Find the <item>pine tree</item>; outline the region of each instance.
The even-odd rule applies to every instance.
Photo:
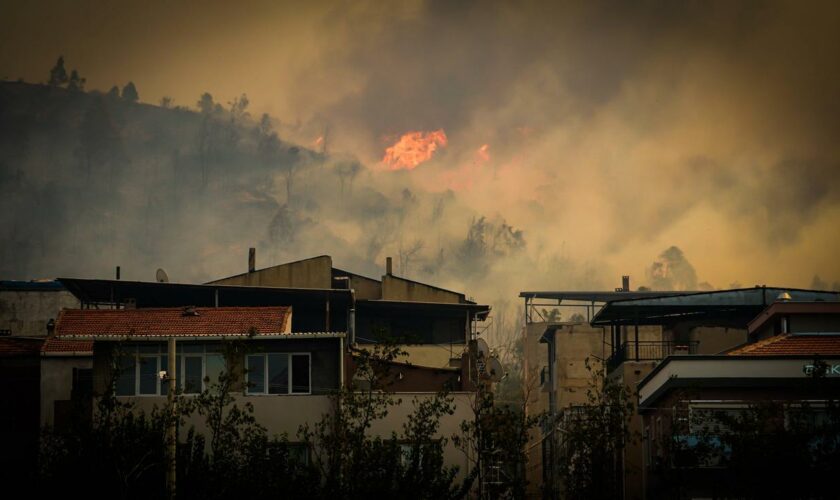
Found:
[[[62,86],[68,82],[68,78],[66,70],[64,66],[64,61],[63,56],[59,56],[59,57],[55,65],[50,72],[49,85],[54,86]]]
[[[67,88],[74,91],[83,91],[86,80],[85,78],[81,78],[75,68],[71,73],[68,83]]]
[[[138,102],[139,96],[135,86],[133,82],[129,82],[123,87],[121,96],[125,100],[132,102]]]

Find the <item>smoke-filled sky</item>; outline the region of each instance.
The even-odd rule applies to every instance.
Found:
[[[329,239],[314,234],[279,255],[285,259],[329,252],[341,267],[372,273],[386,255],[409,254],[406,273],[422,280],[421,266],[431,269],[448,241],[459,241],[461,255],[469,255],[469,231],[484,217],[500,258],[474,274],[442,273],[428,280],[493,301],[522,289],[614,288],[624,273],[633,275],[633,285],[685,287],[767,284],[808,287],[816,274],[829,283],[840,278],[840,8],[835,2],[648,1],[644,2],[494,2],[490,1],[336,2],[117,2],[106,1],[30,2],[4,2],[0,16],[0,78],[44,83],[59,53],[86,78],[88,91],[134,82],[144,103],[157,104],[164,95],[193,110],[201,93],[208,92],[223,105],[245,92],[253,120],[268,112],[281,139],[318,150],[326,137],[326,152],[334,158],[356,158],[363,167],[353,187],[360,197],[368,187],[405,209],[391,234],[370,242],[363,219],[320,217],[318,227],[330,229]],[[207,279],[242,271],[247,247],[266,235],[260,233],[238,245],[222,245],[206,235],[206,267],[172,272],[183,281]],[[415,169],[390,170],[382,159],[406,132],[430,138],[437,130],[446,135]],[[41,275],[68,274],[74,268],[53,262],[44,268],[27,271]],[[278,207],[288,203],[280,187],[273,191]],[[139,277],[150,280],[153,270],[143,270]]]

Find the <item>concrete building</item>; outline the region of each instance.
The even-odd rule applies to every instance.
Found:
[[[86,373],[70,363],[83,359],[91,360],[93,369],[91,385],[93,394],[102,389],[103,347],[108,341],[100,335],[90,354],[85,359],[85,346],[71,345],[90,333],[68,337],[67,320],[74,315],[139,314],[149,318],[156,310],[181,311],[190,306],[204,315],[235,308],[282,308],[287,311],[284,331],[271,333],[281,337],[252,341],[265,349],[267,341],[284,346],[280,352],[307,353],[313,369],[310,392],[304,394],[288,393],[280,403],[245,392],[241,394],[254,404],[256,417],[272,432],[286,432],[292,437],[301,423],[313,423],[329,410],[329,394],[353,379],[357,355],[387,337],[398,342],[409,357],[392,362],[395,377],[390,388],[404,403],[374,425],[373,431],[385,436],[401,431],[404,417],[410,413],[413,400],[427,398],[446,387],[456,402],[455,414],[443,417],[439,435],[448,437],[459,432],[461,422],[472,417],[471,405],[479,375],[475,348],[478,326],[489,314],[490,307],[467,300],[464,294],[393,276],[388,265],[380,281],[333,268],[331,257],[325,256],[256,270],[252,253],[249,259],[249,272],[203,284],[150,283],[115,280],[60,279],[61,283],[80,301],[81,310],[63,312],[55,335],[47,341],[43,358],[53,376],[42,377],[51,387],[42,387],[42,421],[48,424],[60,422],[63,410],[76,404],[73,395],[84,391]],[[446,464],[458,466],[462,477],[470,472],[469,458],[450,444],[445,451]],[[154,395],[134,393],[140,408],[149,408],[163,396]],[[134,346],[137,358],[147,355],[142,349],[154,349],[153,343]],[[214,346],[203,342],[205,367]],[[163,354],[158,340],[157,349],[157,364]]]
[[[593,316],[591,324],[609,330],[610,350],[606,363],[609,376],[634,389],[670,357],[685,357],[689,359],[701,359],[705,356],[713,356],[745,344],[749,340],[748,325],[780,295],[786,293],[799,301],[840,301],[840,293],[766,287],[743,289],[673,294],[656,297],[642,297],[612,301],[606,304]],[[642,438],[626,447],[623,459],[624,489],[625,498],[639,499],[647,497],[648,470],[643,457],[652,437],[638,413],[630,422],[631,431]],[[660,328],[661,339],[646,338],[644,328]]]
[[[587,401],[587,391],[592,381],[593,374],[587,367],[587,360],[592,370],[602,370],[612,351],[612,330],[607,326],[592,326],[589,322],[604,305],[616,300],[637,299],[659,296],[669,292],[630,291],[629,277],[624,277],[622,287],[612,291],[526,291],[519,294],[524,301],[525,323],[522,332],[524,360],[524,392],[526,399],[526,412],[531,416],[542,415],[554,415],[553,420],[560,421],[563,415]],[[558,441],[552,439],[555,433],[549,419],[542,428],[532,430],[526,453],[528,459],[526,474],[530,497],[556,498],[562,488],[549,464],[558,459]],[[645,342],[660,343],[662,338],[662,329],[653,325],[640,328],[640,339]]]
[[[460,368],[461,358],[470,340],[477,333],[476,323],[484,320],[489,312],[489,307],[467,300],[465,294],[396,276],[392,273],[391,258],[387,259],[385,272],[380,279],[369,278],[334,267],[330,256],[325,255],[260,269],[255,268],[253,258],[249,259],[249,272],[213,281],[209,285],[279,287],[291,287],[305,289],[351,290],[353,301],[353,322],[349,342],[360,346],[377,342],[378,336],[386,336],[398,341],[409,354],[409,359],[413,364],[440,369]]]
[[[34,281],[0,281],[0,336],[31,337],[44,337],[48,334],[47,327],[50,320],[54,320],[63,308],[76,308],[80,306],[79,300],[68,291],[57,280],[36,280]]]
[[[0,477],[18,478],[31,471],[36,465],[40,424],[40,393],[42,369],[41,357],[42,347],[52,325],[62,308],[79,307],[79,301],[56,280],[34,280],[30,281],[0,281],[0,387],[2,391],[0,398],[1,415],[0,438],[3,448],[0,459]]]
[[[38,420],[39,410],[40,354],[43,338],[9,337],[0,337],[0,415],[0,441],[2,448],[0,455],[0,479],[15,479],[26,476],[37,464],[37,455],[40,425]]]
[[[734,418],[759,404],[773,403],[779,414],[765,416],[769,431],[787,426],[792,415],[806,408],[812,413],[809,426],[830,418],[820,414],[827,408],[840,404],[840,307],[835,294],[819,294],[818,301],[796,301],[795,297],[808,294],[783,291],[783,299],[772,303],[747,325],[749,343],[716,355],[670,355],[638,384],[639,410],[644,419],[646,484],[648,498],[671,496],[682,498],[703,497],[725,497],[736,494],[731,489],[740,479],[715,456],[687,459],[676,448],[678,443],[690,450],[709,435],[703,425],[716,426],[727,424],[715,421],[716,415],[724,414]],[[773,493],[785,498],[795,494],[813,498],[813,483],[792,490],[777,490]],[[732,451],[727,443],[720,451],[723,455]],[[802,466],[805,461],[798,457],[795,465]],[[778,456],[779,461],[789,460],[789,456]],[[835,432],[840,423],[835,414]],[[785,483],[777,485],[785,489],[791,485]],[[831,480],[823,477],[822,482],[828,484]]]

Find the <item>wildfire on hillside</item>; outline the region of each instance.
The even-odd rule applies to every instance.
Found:
[[[443,128],[435,131],[426,132],[416,131],[406,133],[393,145],[387,148],[382,161],[390,170],[413,169],[420,164],[429,160],[439,148],[447,146],[448,140]]]

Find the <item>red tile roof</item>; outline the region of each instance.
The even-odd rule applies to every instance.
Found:
[[[257,334],[286,334],[290,332],[290,319],[292,311],[290,307],[270,307],[164,308],[105,310],[80,309],[76,310],[69,309],[61,311],[57,320],[55,330],[57,336],[79,335],[88,336],[200,336],[243,335],[253,331]]]
[[[780,355],[803,356],[819,355],[828,356],[840,356],[840,335],[806,335],[789,334],[774,336],[736,349],[727,353],[731,356],[769,356]]]
[[[47,339],[41,350],[46,355],[64,356],[73,355],[93,355],[93,340],[70,340],[54,336]]]
[[[37,356],[45,339],[41,338],[35,339],[33,338],[5,337],[0,338],[0,357]]]

